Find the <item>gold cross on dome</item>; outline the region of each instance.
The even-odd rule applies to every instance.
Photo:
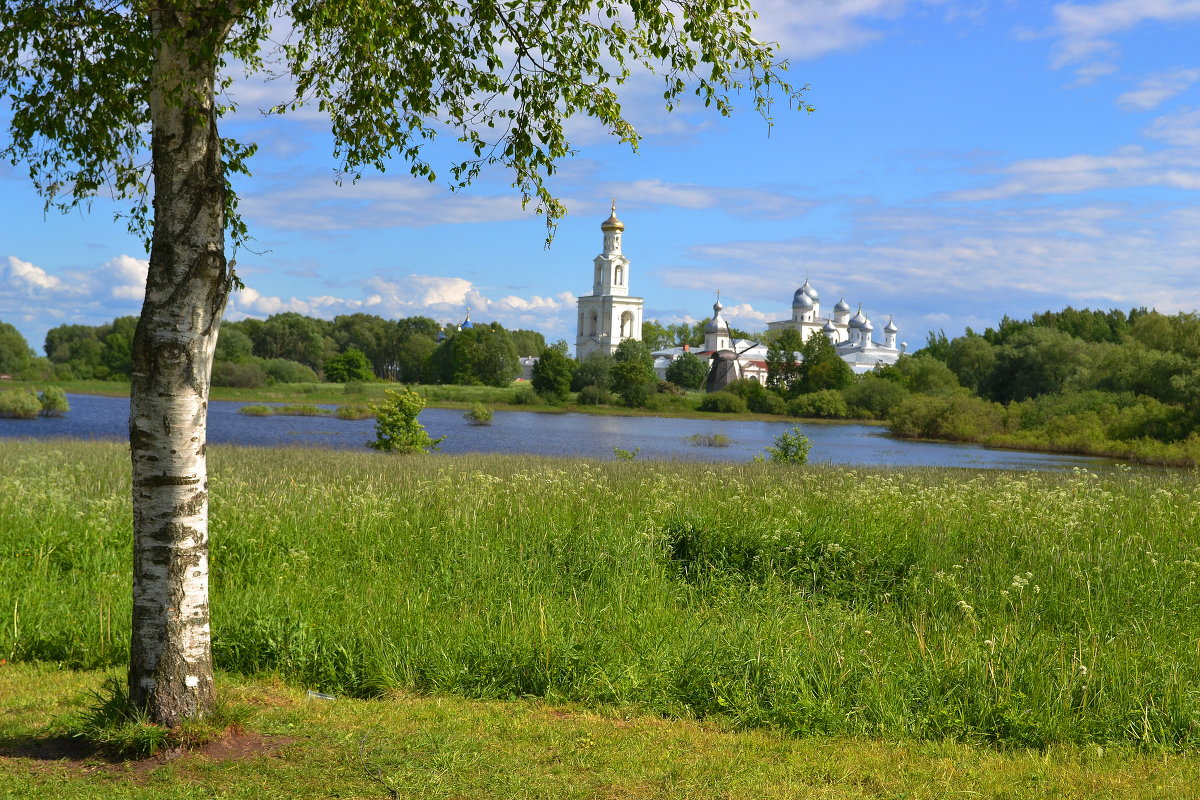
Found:
[[[616,201],[614,196],[611,201],[611,210],[614,215],[615,215],[615,209]]]

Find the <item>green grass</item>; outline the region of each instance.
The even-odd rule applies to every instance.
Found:
[[[539,698],[597,709],[627,707],[675,718],[713,719],[730,728],[909,741],[955,740],[1009,747],[1124,745],[1155,752],[1193,750],[1200,738],[1200,485],[1195,474],[1004,474],[941,470],[875,471],[763,464],[700,465],[486,456],[430,457],[216,447],[211,458],[214,651],[220,669],[246,676],[269,676],[342,696],[385,697],[397,691],[487,699]],[[116,444],[7,442],[0,455],[0,659],[94,670],[123,664],[128,643],[129,490],[125,449]]]
[[[1008,800],[1076,798],[1130,800],[1192,797],[1200,777],[1200,758],[1196,754],[1152,756],[1122,748],[1062,745],[1042,750],[997,751],[954,742],[902,742],[842,737],[798,739],[769,731],[736,732],[727,725],[640,715],[627,708],[605,708],[600,713],[579,705],[530,700],[499,702],[394,693],[375,701],[307,699],[304,689],[228,675],[217,676],[223,700],[252,712],[242,719],[247,741],[260,743],[258,752],[236,759],[222,757],[220,747],[161,761],[114,764],[98,756],[52,759],[35,755],[53,746],[63,723],[107,675],[12,664],[0,667],[0,798],[38,798],[174,800],[219,797],[234,800],[303,800],[307,798],[386,798],[393,787],[402,798],[505,800],[516,797],[538,800],[726,798],[730,800],[908,798],[923,800],[962,797]]]

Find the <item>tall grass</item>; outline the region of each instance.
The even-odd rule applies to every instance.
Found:
[[[744,726],[771,726],[790,732],[957,739],[1036,747],[1059,741],[1139,743],[1151,749],[1193,749],[1200,735],[1200,481],[1184,474],[981,474],[944,470],[878,471],[772,465],[699,465],[482,456],[388,457],[374,454],[213,448],[211,473],[214,649],[219,668],[269,674],[327,692],[371,697],[395,689],[486,697],[543,696],[598,704],[629,703],[668,715],[724,717]],[[128,639],[129,490],[124,450],[109,444],[8,442],[0,460],[0,657],[91,667],[122,663]]]

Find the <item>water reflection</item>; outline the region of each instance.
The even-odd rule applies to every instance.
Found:
[[[502,452],[613,459],[615,448],[638,451],[638,459],[704,461],[747,461],[770,445],[791,423],[736,420],[601,416],[573,413],[496,412],[490,426],[469,425],[458,410],[425,409],[419,418],[433,437],[446,436],[439,448],[445,453]],[[1115,464],[1110,460],[1079,456],[988,449],[972,445],[915,442],[890,438],[882,427],[852,424],[800,424],[812,443],[810,462],[842,465],[963,467],[1020,470],[1105,469]],[[246,403],[214,401],[209,408],[209,442],[257,446],[289,446],[360,450],[374,435],[374,420],[344,421],[329,417],[250,417],[237,412]],[[0,436],[67,437],[86,439],[127,439],[128,399],[71,394],[71,412],[64,417],[33,420],[0,419]],[[686,441],[694,434],[722,434],[730,440],[727,447],[692,446]]]

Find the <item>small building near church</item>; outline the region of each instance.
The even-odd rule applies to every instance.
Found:
[[[615,200],[610,217],[602,223],[603,251],[594,258],[593,287],[591,294],[580,296],[577,301],[578,319],[575,353],[578,361],[593,352],[614,353],[622,340],[629,339],[641,340],[644,299],[629,295],[630,277],[630,261],[622,252],[622,237],[625,226],[615,215]]]

